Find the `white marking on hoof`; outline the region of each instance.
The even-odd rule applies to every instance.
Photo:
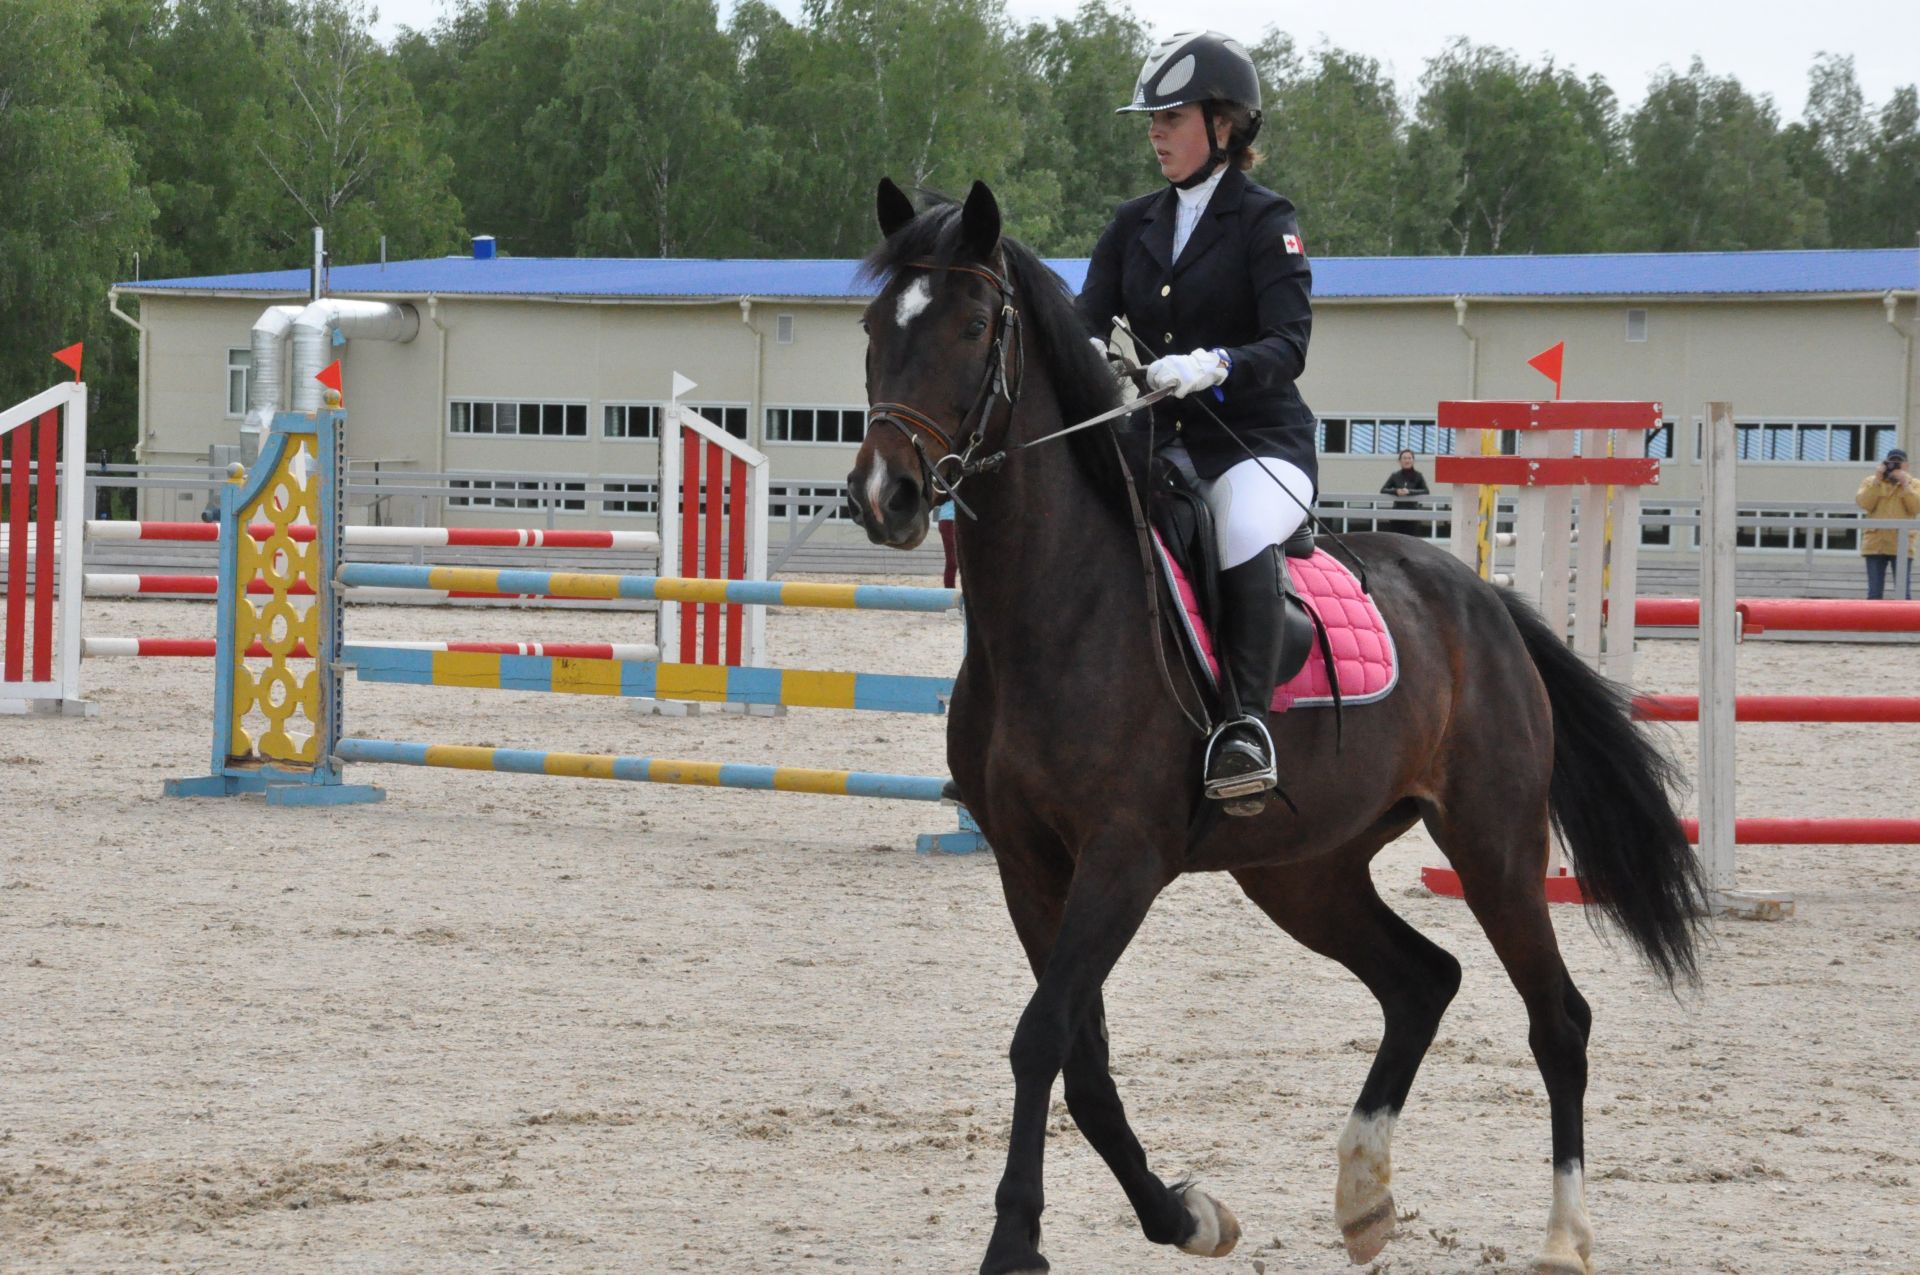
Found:
[[[1359,1265],[1371,1262],[1386,1245],[1397,1223],[1390,1186],[1392,1176],[1390,1146],[1396,1116],[1388,1110],[1369,1115],[1353,1112],[1339,1142],[1340,1169],[1336,1187],[1335,1214],[1352,1263]]]
[[[1553,1198],[1549,1219],[1549,1233],[1541,1255],[1534,1264],[1535,1275],[1590,1275],[1593,1232],[1584,1203],[1584,1181],[1583,1166],[1577,1162],[1555,1170]]]
[[[1182,1194],[1182,1202],[1196,1222],[1196,1230],[1180,1247],[1184,1252],[1207,1257],[1224,1257],[1233,1251],[1241,1235],[1238,1221],[1228,1208],[1209,1195],[1193,1187],[1188,1187]]]
[[[903,331],[928,307],[932,299],[930,282],[923,277],[914,280],[907,288],[903,289],[898,299],[896,313],[897,324]]]

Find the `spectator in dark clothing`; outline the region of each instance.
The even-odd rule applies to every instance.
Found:
[[[1399,468],[1392,473],[1380,489],[1381,494],[1396,496],[1392,507],[1397,510],[1417,510],[1423,508],[1422,501],[1407,498],[1431,494],[1425,477],[1415,466],[1415,453],[1408,448],[1398,453]],[[1416,536],[1427,535],[1427,525],[1415,520],[1396,520],[1384,524],[1383,529]]]

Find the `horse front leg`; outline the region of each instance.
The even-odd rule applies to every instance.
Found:
[[[995,1196],[996,1222],[980,1270],[982,1275],[1025,1275],[1050,1269],[1039,1251],[1040,1217],[1044,1207],[1043,1161],[1046,1124],[1054,1081],[1061,1073],[1081,1029],[1094,1013],[1104,981],[1121,956],[1165,883],[1149,847],[1140,841],[1121,846],[1089,847],[1080,856],[1066,897],[1058,932],[1035,991],[1017,1025],[1009,1054],[1016,1089],[1006,1166]]]
[[[1155,1243],[1176,1246],[1200,1256],[1222,1257],[1234,1250],[1240,1235],[1238,1222],[1226,1207],[1188,1181],[1169,1187],[1148,1165],[1146,1154],[1130,1126],[1110,1071],[1108,1035],[1102,996],[1096,993],[1093,1009],[1081,1023],[1063,1070],[1066,1105],[1078,1128],[1111,1169],[1134,1209],[1146,1238]]]

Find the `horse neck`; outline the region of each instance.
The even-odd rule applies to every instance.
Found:
[[[1009,661],[1032,663],[1045,648],[1071,650],[1090,633],[1107,650],[1135,635],[1145,641],[1146,621],[1138,543],[1129,521],[1116,511],[1125,506],[1122,493],[1100,493],[1073,451],[1075,440],[1062,439],[1009,455],[1002,467],[965,483],[960,494],[977,516],[960,516],[956,534],[961,581],[971,616],[970,628],[990,659],[1003,654]],[[1045,376],[1030,373],[1008,433],[1011,438],[1033,440],[1064,425],[1058,399]]]

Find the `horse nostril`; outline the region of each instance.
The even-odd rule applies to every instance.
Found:
[[[900,474],[890,486],[886,502],[889,513],[901,517],[909,517],[919,512],[921,501],[921,490],[917,479]]]

